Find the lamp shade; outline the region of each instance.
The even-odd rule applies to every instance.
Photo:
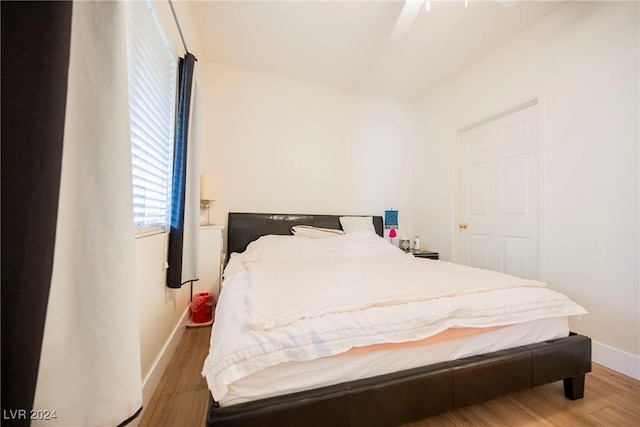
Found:
[[[213,200],[217,200],[218,196],[217,185],[218,185],[217,180],[215,175],[208,173],[202,173],[200,176],[200,200],[207,200],[211,201]]]
[[[398,228],[398,211],[396,210],[386,210],[385,213],[385,218],[384,222],[385,224],[385,228],[390,229],[394,229]]]

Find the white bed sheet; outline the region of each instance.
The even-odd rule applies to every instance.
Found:
[[[436,363],[487,353],[567,336],[569,332],[567,317],[557,317],[532,321],[506,327],[470,337],[406,348],[381,350],[366,353],[341,355],[302,362],[288,362],[272,366],[245,377],[229,385],[227,394],[218,402],[222,407],[311,389],[429,365]]]

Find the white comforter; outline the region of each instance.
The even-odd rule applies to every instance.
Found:
[[[265,236],[250,244],[243,259],[243,264],[248,272],[249,281],[248,300],[250,311],[248,325],[251,329],[261,330],[284,326],[299,320],[322,316],[326,314],[362,310],[370,307],[394,305],[456,295],[517,287],[543,287],[543,283],[488,270],[483,270],[460,265],[415,258],[393,246],[372,232],[365,231],[324,239],[310,239],[287,236]]]
[[[501,326],[549,317],[579,315],[587,312],[563,295],[547,288],[540,282],[520,279],[507,275],[424,259],[415,260],[372,233],[352,233],[343,236],[317,240],[290,236],[267,236],[251,244],[243,254],[234,254],[226,268],[224,285],[216,312],[211,341],[211,348],[202,370],[214,398],[220,401],[225,395],[229,384],[270,366],[289,361],[304,361],[340,354],[352,348],[382,343],[396,343],[424,339],[452,327],[480,327]],[[374,268],[375,274],[353,271],[365,267]],[[304,271],[303,264],[311,265],[311,270]],[[349,279],[338,277],[346,271]]]

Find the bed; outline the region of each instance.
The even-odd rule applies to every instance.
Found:
[[[591,370],[591,343],[590,338],[567,332],[566,318],[554,317],[496,327],[481,334],[436,342],[431,341],[440,333],[430,333],[425,342],[400,348],[380,349],[353,354],[349,351],[325,357],[302,357],[298,360],[269,364],[235,382],[233,374],[224,388],[219,381],[229,372],[215,376],[213,371],[223,365],[224,359],[213,357],[217,349],[215,338],[231,341],[242,332],[223,329],[223,320],[218,321],[218,308],[212,334],[212,346],[203,371],[212,392],[211,403],[207,419],[207,426],[357,425],[376,426],[398,425],[495,398],[501,395],[563,380],[565,397],[573,400],[583,398],[585,374]],[[272,238],[279,244],[278,236],[289,236],[293,226],[305,225],[321,229],[338,230],[342,229],[339,215],[313,215],[229,213],[227,254],[243,253],[252,242]],[[237,267],[232,259],[225,272],[225,281],[219,304],[222,310],[235,299],[240,304],[246,289],[234,281],[233,269]],[[268,331],[287,331],[296,317],[286,320],[287,307],[278,305],[274,305],[282,313],[282,324],[267,325],[242,319],[262,333]],[[377,365],[384,367],[373,374],[352,373],[354,368]],[[374,215],[371,219],[376,235],[383,236],[382,218]],[[321,314],[313,321],[320,322],[325,318],[338,319],[345,313]],[[422,260],[417,265],[423,262],[435,262],[435,268],[448,268],[446,262]],[[309,372],[321,373],[307,382],[305,375]],[[391,367],[399,357],[402,361],[398,370]],[[441,333],[469,330],[464,328],[452,328]],[[467,347],[477,345],[482,348],[466,352]],[[231,365],[230,370],[242,369],[241,365]],[[572,308],[565,312],[569,315],[579,312]],[[513,292],[506,288],[494,292]],[[368,244],[369,236],[359,244]],[[261,270],[251,273],[256,277]]]

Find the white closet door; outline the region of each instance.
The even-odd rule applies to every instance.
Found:
[[[538,214],[539,157],[538,106],[533,105],[465,131],[461,135],[459,156],[460,174],[459,215],[459,259],[462,264],[504,272],[525,278],[538,278]]]

